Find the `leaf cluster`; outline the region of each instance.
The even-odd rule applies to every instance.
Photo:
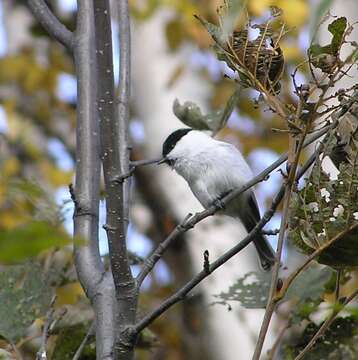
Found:
[[[331,131],[329,141],[325,144],[322,157],[317,157],[311,173],[307,179],[304,187],[292,195],[289,237],[304,253],[310,254],[332,242],[317,258],[317,262],[337,267],[358,265],[358,253],[357,249],[358,239],[358,133],[358,118],[349,114],[341,122],[341,126]],[[335,159],[339,172],[336,179],[331,177],[322,169],[322,162],[326,157]],[[350,125],[344,134],[343,124],[348,122]]]
[[[304,359],[317,360],[325,359],[332,360],[339,360],[343,359],[348,360],[353,360],[357,358],[358,354],[358,318],[350,316],[345,318],[337,318],[321,338],[318,339],[314,347]],[[313,323],[311,321],[305,328],[301,337],[291,344],[284,347],[284,360],[293,360],[299,353],[308,343],[313,336],[318,331],[319,327]]]

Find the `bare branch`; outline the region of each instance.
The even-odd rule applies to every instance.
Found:
[[[271,230],[264,230],[260,231],[262,232],[262,234],[270,236],[273,236],[278,234],[280,230],[278,229],[275,229]]]
[[[36,18],[41,24],[49,34],[71,51],[73,50],[74,42],[74,37],[73,33],[64,26],[51,11],[44,0],[28,0],[29,7],[33,13]]]
[[[285,182],[284,189],[285,196],[284,197],[283,213],[281,219],[280,231],[278,236],[277,259],[273,267],[269,295],[269,299],[267,304],[263,321],[261,327],[253,356],[253,360],[259,360],[264,342],[274,310],[276,306],[275,296],[277,289],[281,259],[287,224],[289,217],[289,206],[295,178],[296,178],[296,172],[300,155],[303,148],[304,141],[311,123],[308,122],[302,135],[301,135],[299,143],[296,150],[294,150],[294,155],[288,176]],[[300,106],[298,106],[296,115],[299,119],[302,110]]]
[[[210,264],[206,264],[204,269],[188,282],[180,289],[166,300],[156,309],[147,315],[134,326],[131,330],[137,334],[150,324],[172,306],[177,303],[183,300],[190,291],[204,279],[248,245],[253,239],[257,233],[261,231],[264,226],[268,223],[274,214],[284,195],[284,186],[282,186],[272,202],[270,209],[266,211],[262,218],[248,235],[238,244],[226,252],[216,260]],[[302,168],[298,172],[296,179],[298,181],[313,163],[316,155],[310,157]]]
[[[46,360],[47,358],[47,341],[50,334],[50,329],[52,324],[54,320],[54,314],[55,310],[54,308],[54,304],[56,300],[56,295],[54,295],[50,303],[50,308],[48,312],[47,313],[45,322],[43,328],[41,340],[41,346],[39,350],[36,355],[36,360]]]
[[[147,315],[134,326],[133,330],[138,333],[150,324],[172,306],[177,303],[183,300],[188,293],[204,279],[244,248],[252,241],[255,236],[272,217],[278,205],[282,199],[283,191],[276,196],[276,197],[270,210],[268,210],[260,221],[250,233],[237,245],[229,250],[215,261],[196,275],[180,289],[162,303],[159,307],[149,314]]]
[[[80,345],[75,354],[72,360],[79,360],[82,353],[90,337],[94,335],[95,331],[95,322],[92,322],[92,323],[89,329]]]

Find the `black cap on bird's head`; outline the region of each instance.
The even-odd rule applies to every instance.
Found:
[[[170,165],[170,161],[167,159],[167,155],[172,151],[179,140],[189,132],[193,129],[190,128],[183,128],[175,131],[169,135],[163,144],[162,151],[163,159],[157,163],[159,164],[166,163]]]

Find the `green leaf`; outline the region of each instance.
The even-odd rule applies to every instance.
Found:
[[[71,360],[85,337],[90,326],[90,323],[82,323],[61,329],[58,335],[55,348],[53,353],[52,360]],[[95,359],[94,334],[90,339],[85,346],[80,359]]]
[[[223,292],[219,294],[213,296],[220,299],[212,304],[230,305],[229,302],[236,301],[246,308],[253,309],[261,308],[265,308],[267,303],[271,277],[271,273],[262,272],[258,273],[254,272],[249,272],[242,277],[238,279],[236,283],[229,288],[227,292]]]
[[[332,54],[336,54],[339,50],[342,42],[344,33],[347,25],[347,20],[345,17],[341,17],[331,22],[333,23],[329,24],[328,29],[331,33],[333,36],[331,43],[331,46]]]
[[[35,221],[23,226],[9,230],[0,230],[0,263],[17,263],[34,256],[44,250],[54,247],[60,247],[69,244],[71,240],[68,234],[60,228],[52,226],[45,222],[38,222]]]
[[[289,288],[286,295],[286,299],[295,299],[299,302],[304,302],[309,299],[314,300],[320,298],[324,292],[326,282],[332,277],[333,270],[328,267],[321,269],[317,266],[310,266],[308,269],[299,274]]]
[[[199,130],[210,130],[215,133],[225,127],[228,120],[233,111],[238,100],[240,92],[240,87],[231,95],[224,108],[213,112],[206,115],[203,115],[199,106],[192,102],[188,101],[181,105],[177,99],[174,102],[173,107],[173,111],[176,116],[186,125],[194,129]]]
[[[204,26],[215,42],[222,46],[225,44],[222,42],[223,34],[223,33],[220,27],[216,25],[211,23],[197,15],[194,15],[195,18],[200,21],[200,23]]]
[[[45,280],[38,264],[29,264],[18,266],[12,266],[3,268],[0,274],[0,335],[14,343],[26,335],[28,327],[33,323],[35,319],[39,318],[45,315],[48,309],[51,299],[51,289]]]
[[[333,239],[337,239],[315,259],[320,263],[336,267],[358,266],[358,221],[357,217],[358,207],[358,131],[358,119],[347,113],[340,121],[339,127],[329,134],[329,140],[324,147],[323,158],[328,156],[332,159],[339,170],[338,179],[332,179],[322,170],[321,158],[317,158],[311,173],[304,188],[293,194],[291,204],[291,215],[289,225],[289,238],[302,252],[309,254],[327,244]]]
[[[271,274],[264,272],[251,272],[238,279],[234,285],[230,286],[227,292],[223,292],[213,296],[220,299],[213,304],[229,305],[230,301],[236,301],[246,308],[265,308],[267,303],[271,278]],[[317,266],[312,266],[298,276],[290,287],[283,301],[291,300],[295,300],[296,304],[302,304],[308,300],[316,300],[321,298],[325,288],[325,283],[331,278],[332,270],[326,267],[320,270]]]
[[[199,130],[208,130],[210,129],[208,125],[205,120],[205,116],[203,115],[199,106],[192,102],[186,101],[182,106],[176,98],[173,104],[173,111],[176,116],[180,120],[186,125],[194,129]]]
[[[358,358],[358,321],[357,317],[347,317],[345,318],[337,318],[330,327],[326,331],[323,336],[319,338],[312,349],[308,353],[304,359],[311,360],[320,360],[324,359],[335,360],[354,360]],[[284,360],[290,360],[296,357],[308,343],[317,331],[319,327],[313,323],[309,323],[306,327],[302,335],[296,343],[291,345],[287,345],[284,350],[285,354]],[[296,335],[294,339],[298,339]]]

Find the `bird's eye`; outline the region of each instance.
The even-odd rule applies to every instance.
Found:
[[[175,163],[175,159],[171,158],[172,159],[167,159],[166,162],[166,164],[170,166],[171,167],[173,167]]]

